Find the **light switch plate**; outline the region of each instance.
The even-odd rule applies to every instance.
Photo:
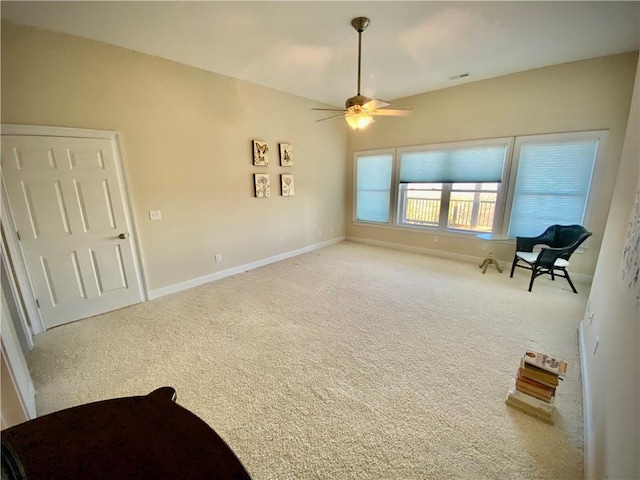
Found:
[[[161,212],[160,210],[153,210],[149,211],[149,216],[151,220],[158,220],[162,219]]]

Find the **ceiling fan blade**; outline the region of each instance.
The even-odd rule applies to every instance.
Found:
[[[371,115],[388,116],[407,116],[411,114],[412,110],[410,109],[381,109],[379,110],[375,110],[367,113]]]
[[[317,122],[315,123],[331,119],[340,117],[344,117],[344,114],[338,114],[340,115],[335,115],[321,119],[315,121]]]
[[[310,110],[319,111],[330,111],[341,112],[345,112],[345,109],[341,108],[313,108]]]
[[[389,106],[391,104],[390,103],[377,99],[373,99],[363,105],[362,108],[363,110],[372,111]]]

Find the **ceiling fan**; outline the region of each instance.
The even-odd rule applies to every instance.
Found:
[[[370,24],[369,18],[363,17],[357,17],[351,20],[351,24],[358,33],[358,65],[357,94],[345,101],[345,109],[329,108],[313,108],[313,110],[342,113],[321,119],[316,121],[322,121],[334,118],[344,117],[350,127],[355,130],[359,130],[364,128],[372,122],[374,116],[405,116],[411,114],[411,109],[405,108],[387,109],[389,103],[378,99],[374,99],[361,95],[360,91],[361,81],[361,55],[362,33]]]

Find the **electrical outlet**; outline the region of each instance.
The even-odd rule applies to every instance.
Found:
[[[483,250],[487,250],[488,246],[488,244],[486,243],[482,243],[481,248]]]
[[[150,220],[161,220],[162,218],[161,211],[159,210],[153,210],[149,211],[149,216]]]
[[[218,262],[222,262],[222,255],[220,254],[216,254],[215,257],[215,261]]]
[[[596,335],[596,339],[594,348],[593,355],[597,355],[596,354],[599,344],[600,340],[598,335]]]

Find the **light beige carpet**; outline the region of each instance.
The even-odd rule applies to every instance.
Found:
[[[95,400],[145,394],[165,384],[177,389],[179,403],[201,417],[229,443],[255,479],[577,479],[583,477],[582,405],[577,329],[585,308],[588,285],[577,284],[579,295],[572,294],[565,280],[537,279],[532,293],[527,292],[528,273],[520,269],[512,279],[491,267],[484,276],[476,265],[348,242],[343,243],[139,305],[50,330],[39,336],[28,360],[36,384],[39,415]],[[506,393],[526,347],[556,354],[569,362],[568,376],[558,389],[556,402],[561,419],[552,427],[504,405]]]

